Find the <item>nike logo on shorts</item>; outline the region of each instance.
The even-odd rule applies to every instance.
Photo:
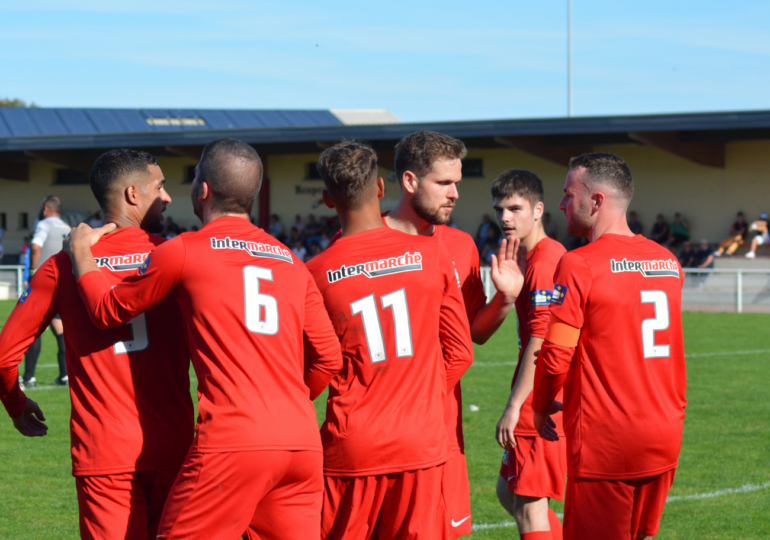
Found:
[[[507,481],[509,481],[510,483],[511,480],[516,478],[516,475],[515,475],[508,477]]]
[[[461,525],[464,522],[471,518],[470,514],[469,516],[466,517],[456,522],[453,518],[451,521],[452,527],[457,527]]]

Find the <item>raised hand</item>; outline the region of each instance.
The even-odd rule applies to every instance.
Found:
[[[35,437],[47,435],[48,426],[42,422],[45,418],[37,403],[31,399],[27,398],[24,411],[21,416],[13,419],[14,427],[23,435],[29,437]]]
[[[524,283],[525,277],[525,273],[526,249],[520,247],[520,241],[517,237],[511,240],[503,239],[499,247],[498,255],[492,255],[491,260],[491,277],[497,291],[509,298],[515,300],[520,293]]]

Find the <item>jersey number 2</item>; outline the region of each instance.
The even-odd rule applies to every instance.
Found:
[[[267,335],[274,335],[278,332],[279,324],[277,301],[275,297],[259,292],[259,280],[273,281],[272,270],[255,266],[247,266],[243,268],[244,288],[245,314],[246,327],[250,332]]]
[[[669,313],[668,299],[665,291],[641,291],[641,303],[654,303],[655,313],[655,318],[646,319],[642,321],[642,335],[644,358],[665,358],[670,357],[670,345],[655,345],[655,331],[668,329],[670,320]]]
[[[370,295],[350,303],[352,315],[362,314],[363,323],[371,362],[376,363],[387,360],[383,334],[374,295]],[[392,311],[394,322],[397,357],[411,357],[413,353],[408,307],[405,289],[401,289],[381,296],[382,309],[390,307]]]

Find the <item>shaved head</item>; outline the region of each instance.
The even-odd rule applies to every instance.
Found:
[[[197,179],[208,184],[212,194],[212,210],[220,214],[237,213],[250,214],[254,199],[259,191],[261,185],[263,169],[261,160],[255,149],[249,145],[236,139],[226,138],[215,140],[206,145],[202,153],[201,159],[197,167]]]

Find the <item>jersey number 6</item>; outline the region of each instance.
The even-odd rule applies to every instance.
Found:
[[[255,266],[247,266],[243,268],[245,312],[245,323],[248,330],[253,333],[268,335],[274,335],[278,332],[279,324],[277,301],[275,297],[259,292],[259,280],[273,281],[272,270]]]
[[[350,303],[352,315],[362,314],[363,322],[371,363],[383,362],[387,360],[383,334],[374,295],[370,295]],[[382,309],[391,307],[394,321],[397,357],[411,357],[413,353],[408,307],[404,288],[381,296]]]

